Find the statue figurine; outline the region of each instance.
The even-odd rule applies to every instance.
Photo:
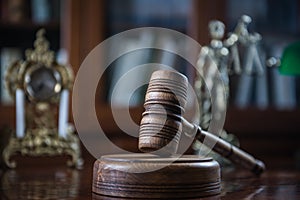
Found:
[[[263,74],[263,66],[260,59],[258,51],[258,44],[262,39],[260,34],[256,33],[249,33],[248,26],[252,21],[250,17],[244,14],[239,20],[233,32],[228,34],[229,36],[224,39],[225,29],[225,24],[217,20],[210,21],[208,26],[211,39],[210,44],[201,48],[197,63],[197,69],[198,73],[194,85],[200,107],[198,115],[199,117],[197,122],[205,130],[214,127],[209,127],[212,120],[219,122],[218,121],[221,115],[226,109],[229,97],[229,76],[235,74],[239,75],[244,72],[247,74]],[[238,139],[233,134],[227,134],[225,130],[222,130],[219,136],[237,146],[239,145]],[[208,150],[202,145],[196,142],[194,147],[200,154]],[[241,67],[239,48],[245,48],[245,55],[243,61],[243,67]],[[216,77],[218,72],[223,83],[220,83]],[[216,113],[212,114],[212,103],[214,103]],[[215,158],[223,164],[224,159],[222,158]],[[216,99],[212,102],[212,96]],[[214,154],[210,156],[216,157]],[[210,67],[214,65],[217,67]]]

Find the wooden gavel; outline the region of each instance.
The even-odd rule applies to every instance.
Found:
[[[159,155],[171,155],[176,154],[182,132],[183,132],[190,136],[196,135],[196,139],[203,143],[205,139],[216,144],[211,148],[216,152],[225,157],[234,163],[252,171],[259,176],[265,169],[265,164],[261,161],[256,159],[252,156],[244,151],[234,146],[211,133],[202,130],[198,125],[190,123],[185,119],[182,116],[186,102],[188,82],[187,77],[175,71],[160,70],[154,72],[151,77],[147,91],[144,104],[145,110],[140,124],[139,143],[139,149],[143,152],[160,152]]]

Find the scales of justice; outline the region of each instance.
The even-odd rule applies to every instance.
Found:
[[[69,66],[59,64],[56,62],[54,52],[49,49],[49,43],[44,36],[46,30],[40,29],[36,35],[36,39],[34,43],[34,49],[28,49],[25,51],[26,61],[15,61],[8,69],[6,75],[6,85],[10,95],[15,98],[16,110],[16,129],[11,131],[11,136],[8,143],[3,151],[3,158],[4,162],[8,167],[12,168],[16,167],[16,162],[12,161],[11,157],[15,155],[30,156],[49,156],[66,155],[71,157],[67,165],[78,168],[82,168],[83,162],[81,155],[80,143],[72,125],[68,123],[69,107],[69,92],[72,87],[73,81],[73,74]]]

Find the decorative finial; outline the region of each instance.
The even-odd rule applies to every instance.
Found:
[[[42,63],[47,67],[50,67],[51,65],[54,61],[54,52],[49,49],[49,44],[48,40],[44,36],[46,31],[42,28],[43,29],[38,30],[36,34],[36,39],[34,42],[34,49],[27,49],[25,53],[26,55],[26,60],[28,61],[32,61]]]

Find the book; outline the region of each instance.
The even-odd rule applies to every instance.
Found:
[[[146,46],[150,46],[153,42],[154,38],[151,34],[152,33],[144,32],[142,34],[136,37],[128,38],[123,40],[121,45],[120,43],[112,45],[110,53],[114,54],[117,48],[122,52],[128,51],[128,53],[119,57],[112,65],[113,69],[109,92],[108,99],[114,106],[118,106],[123,107],[128,105],[133,106],[141,104],[143,101],[139,93],[134,91],[139,88],[136,88],[139,84],[147,80],[147,75],[152,74],[149,71],[151,67],[147,66],[137,67],[139,66],[148,63],[151,57],[151,49],[137,49],[142,44]]]
[[[293,109],[296,107],[297,103],[296,98],[295,77],[282,75],[279,73],[278,69],[272,69],[271,73],[272,75],[272,93],[273,103],[276,108],[280,110],[286,110]]]
[[[253,89],[254,77],[249,75],[245,73],[240,74],[240,78],[238,84],[235,98],[234,102],[237,107],[240,108],[245,108],[251,104],[252,95],[253,93]]]
[[[111,48],[115,51],[110,53],[116,53],[115,50],[122,47],[123,49],[130,52],[119,57],[113,64],[113,70],[108,97],[109,101],[114,103],[115,106],[135,106],[143,104],[146,90],[146,85],[148,82],[153,71],[161,69],[171,69],[171,68],[183,71],[184,66],[176,66],[178,60],[178,56],[171,52],[175,52],[182,44],[173,37],[163,33],[155,34],[148,29],[135,38],[124,39],[122,44],[115,44],[116,46]],[[153,46],[158,48],[150,48]],[[113,96],[117,94],[117,97]]]
[[[49,22],[51,18],[50,7],[50,2],[47,0],[31,0],[31,13],[32,21],[36,23],[44,23]]]
[[[1,15],[2,21],[12,23],[20,23],[29,20],[30,12],[30,8],[29,10],[30,4],[29,6],[29,1],[25,0],[3,0],[1,6]]]
[[[21,49],[17,48],[7,47],[1,49],[1,53],[0,57],[1,61],[0,65],[1,67],[1,87],[0,91],[1,97],[1,104],[8,105],[9,105],[13,104],[14,100],[13,99],[10,95],[6,87],[5,78],[7,70],[11,64],[18,60],[22,59],[22,53]]]
[[[261,51],[259,53],[260,57],[257,57],[257,59],[260,59],[260,68],[261,72],[257,71],[256,76],[255,82],[256,80],[255,89],[255,104],[258,108],[262,109],[266,109],[269,105],[269,97],[268,92],[269,88],[268,81],[268,77],[267,69],[265,64],[266,63],[261,61],[266,60],[266,57],[265,52]]]
[[[54,22],[58,22],[60,18],[60,3],[62,3],[58,0],[31,0],[31,17],[33,22],[38,24],[43,23]]]
[[[273,104],[277,109],[282,110],[286,110],[295,108],[297,104],[296,91],[296,84],[295,77],[293,76],[289,76],[281,75],[278,69],[279,68],[274,68],[272,69],[271,70],[271,84],[272,96],[271,96]],[[284,42],[273,45],[273,51],[271,52],[273,56],[277,57],[281,57],[283,50],[287,44]]]

